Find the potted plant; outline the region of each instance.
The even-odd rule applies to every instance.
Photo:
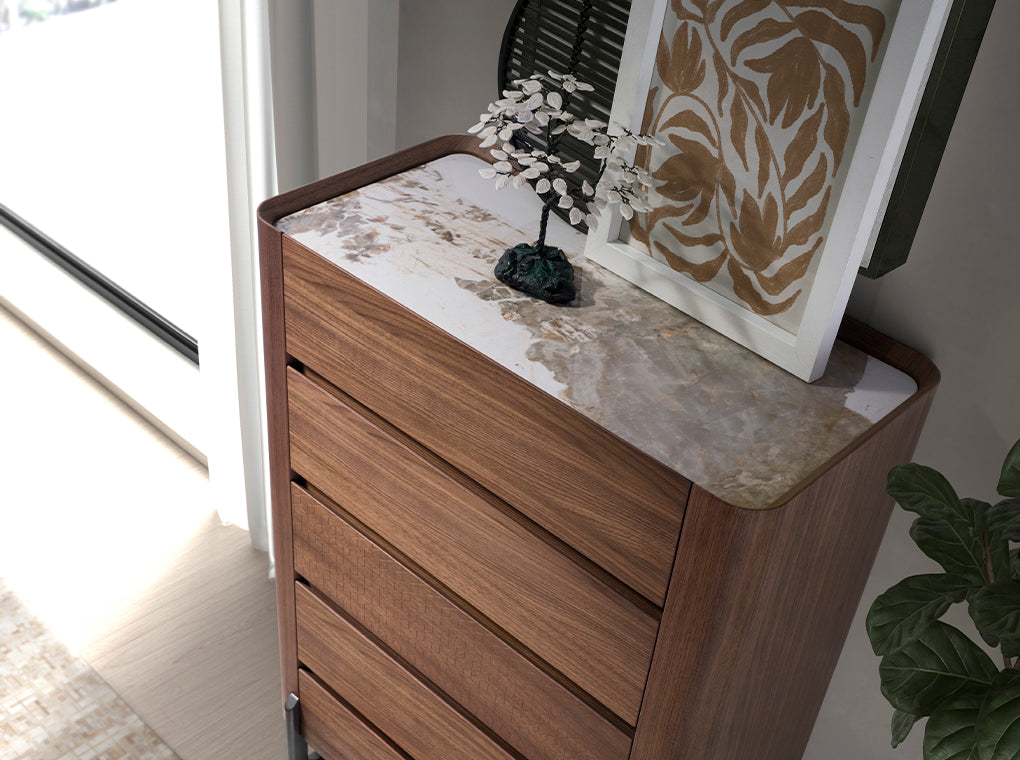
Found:
[[[919,514],[909,533],[922,552],[939,563],[945,572],[910,576],[876,598],[867,615],[867,633],[875,653],[881,656],[880,673],[882,693],[893,706],[892,743],[897,746],[920,718],[927,717],[923,745],[924,760],[1017,760],[1020,756],[1020,550],[1015,546],[1020,540],[1020,440],[1007,454],[996,489],[1003,499],[994,505],[970,498],[959,498],[947,479],[933,469],[915,463],[896,467],[888,473],[888,491],[902,508]],[[999,650],[1000,664],[961,630],[940,620],[952,605],[965,602],[979,637],[990,648]]]
[[[639,187],[650,184],[648,173],[629,159],[637,145],[659,144],[658,139],[622,128],[613,133],[603,121],[580,118],[568,110],[572,94],[595,89],[572,75],[550,71],[512,82],[516,89],[503,91],[503,98],[493,103],[468,132],[478,135],[482,148],[490,148],[496,163],[479,171],[484,178],[496,180],[497,188],[531,182],[543,201],[537,242],[519,244],[503,253],[494,271],[498,279],[511,287],[551,303],[568,303],[576,298],[572,267],[561,249],[546,245],[547,221],[554,205],[568,211],[570,224],[596,227],[596,215],[611,204],[620,203],[621,215],[628,220],[636,213],[650,210]],[[592,147],[592,157],[601,162],[595,182],[574,183],[570,176],[580,168],[580,160],[564,161],[556,152],[565,133]],[[527,147],[525,141],[514,141],[520,131],[542,136],[544,147]]]

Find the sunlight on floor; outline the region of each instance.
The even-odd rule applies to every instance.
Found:
[[[45,343],[0,309],[0,352],[6,359],[0,387],[0,575],[74,654],[102,632],[107,621],[160,576],[214,511],[210,503],[207,471],[182,451],[176,453],[160,434],[63,358],[53,359]]]

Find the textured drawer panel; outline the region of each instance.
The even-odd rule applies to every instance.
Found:
[[[630,738],[522,656],[466,612],[460,609],[306,492],[295,486],[292,490],[296,572],[383,641],[402,658],[531,760],[621,760],[629,755]]]
[[[286,339],[288,352],[451,463],[660,606],[663,601],[690,482],[571,409],[350,276],[326,260],[284,237]]]
[[[315,678],[304,671],[299,671],[299,692],[301,711],[301,732],[304,739],[327,757],[339,760],[406,760],[403,756],[331,695]]]
[[[432,455],[386,431],[298,372],[288,370],[292,468],[317,488],[558,670],[634,726],[657,628],[656,620],[535,535],[477,490],[445,473]]]
[[[515,760],[512,756],[464,716],[421,682],[322,601],[304,585],[296,584],[298,660],[369,721],[417,760]]]

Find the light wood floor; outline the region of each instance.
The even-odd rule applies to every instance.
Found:
[[[0,498],[0,576],[74,653],[80,654],[183,760],[278,760],[284,756],[274,592],[265,555],[250,548],[246,531],[221,523],[210,500],[206,470],[0,307]]]

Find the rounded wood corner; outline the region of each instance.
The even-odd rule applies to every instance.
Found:
[[[447,155],[462,153],[472,155],[491,163],[493,159],[486,150],[480,148],[478,138],[468,134],[452,134],[435,138],[334,175],[272,197],[259,204],[256,214],[259,222],[272,228],[283,217],[343,194],[382,180]]]
[[[874,328],[850,317],[845,317],[838,332],[838,338],[849,345],[866,353],[905,373],[914,380],[918,387],[917,391],[912,398],[928,393],[938,386],[941,376],[940,372],[931,360],[916,350],[904,345],[881,333]]]
[[[914,393],[846,446],[820,465],[773,502],[758,511],[774,510],[787,505],[831,469],[887,426],[919,404],[929,405],[942,376],[932,361],[919,352],[894,340],[868,325],[849,317],[845,317],[838,332],[838,339],[849,345],[905,374],[913,380],[918,387]]]

